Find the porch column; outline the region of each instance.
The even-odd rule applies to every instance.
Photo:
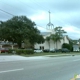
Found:
[[[14,48],[12,44],[12,50]]]
[[[0,48],[2,48],[2,45],[0,45]]]

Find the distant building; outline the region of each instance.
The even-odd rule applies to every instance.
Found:
[[[18,47],[17,43],[12,44],[14,43],[7,41],[0,41],[0,48],[10,48],[8,49],[12,48],[10,49],[17,48],[18,48]]]
[[[68,43],[69,45],[69,37],[66,35],[64,35],[63,40],[62,38],[59,42],[58,40],[57,43],[52,40],[50,40],[50,47],[48,41],[46,39],[44,43],[40,44],[36,43],[34,46],[35,49],[61,49],[62,47],[63,42],[64,43]],[[13,48],[18,48],[18,47],[17,43],[13,44],[12,42],[4,41],[0,41],[0,48],[10,48],[15,49]],[[40,34],[44,36],[43,37],[45,40],[46,38],[47,37],[51,35],[51,32],[44,32]],[[24,44],[22,44],[22,47],[24,47]]]
[[[34,47],[37,49],[50,49],[48,48],[53,49],[61,49],[62,47],[63,42],[64,43],[68,43],[69,45],[69,39],[67,35],[66,34],[63,38],[62,40],[61,38],[61,40],[57,42],[57,44],[52,40],[50,40],[50,47],[48,41],[46,39],[44,43],[40,44],[36,43]],[[40,34],[44,35],[43,36],[45,40],[48,35],[49,37],[51,33],[49,32],[44,32]]]
[[[73,45],[73,51],[79,51],[79,45]]]
[[[80,49],[80,39],[78,40],[73,40],[73,51],[80,51],[79,47]]]

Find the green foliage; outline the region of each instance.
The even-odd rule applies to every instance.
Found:
[[[13,50],[11,49],[9,49],[8,53],[12,53]]]
[[[62,39],[56,32],[55,34],[51,34],[51,39],[55,42],[60,41]]]
[[[25,54],[34,54],[34,51],[32,50],[25,50]]]
[[[42,35],[37,36],[38,38],[37,39],[37,43],[44,43],[45,40]]]
[[[14,16],[14,17],[4,22],[1,22],[0,25],[0,39],[3,40],[5,39],[6,40],[10,41],[14,43],[17,43],[19,47],[20,48],[21,48],[21,44],[25,39],[29,40],[29,41],[33,46],[37,41],[38,43],[43,42],[43,39],[41,35],[40,36],[40,31],[35,27],[33,26],[37,25],[25,16]]]
[[[45,38],[47,39],[45,40],[50,41],[51,37],[49,36]]]
[[[9,49],[8,53],[11,54],[16,54],[16,49]]]
[[[34,51],[31,49],[9,49],[9,52],[7,53],[12,54],[19,54],[17,55],[26,54],[24,55],[29,54],[34,54]],[[15,51],[15,53],[12,52]]]
[[[55,27],[54,30],[55,34],[51,34],[51,38],[56,44],[56,49],[57,47],[57,41],[61,41],[59,40],[63,39],[63,34],[66,33],[62,28],[63,27],[58,26],[60,27]]]
[[[25,49],[16,49],[16,54],[20,55],[21,54],[34,54],[34,51],[33,50]]]
[[[66,33],[62,28],[61,26],[57,26],[59,27],[55,27],[54,31],[55,29],[55,34],[60,35],[58,36],[63,37],[63,34]]]
[[[30,44],[29,40],[25,39],[24,42],[24,47],[26,48],[30,48],[31,46],[31,42]]]
[[[16,54],[20,55],[20,54],[24,53],[23,49],[16,49]]]
[[[60,25],[58,28],[57,26],[54,30],[55,32],[55,36],[56,40],[62,39],[63,38],[63,34],[66,33],[62,28]]]
[[[71,52],[72,50],[72,45],[65,43],[63,43],[62,46],[62,48],[66,48],[70,50]]]
[[[49,48],[50,50],[50,42],[51,36],[47,36],[49,37],[46,37],[46,41],[48,41]]]

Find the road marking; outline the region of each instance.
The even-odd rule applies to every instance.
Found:
[[[80,59],[75,59],[77,60],[72,60],[75,61],[79,61]]]
[[[24,70],[24,68],[19,68],[21,69],[14,69],[12,70],[0,71],[0,73],[4,73],[9,72],[17,71]]]

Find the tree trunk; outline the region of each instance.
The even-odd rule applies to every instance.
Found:
[[[22,45],[22,43],[20,42],[16,43],[18,44],[18,48],[20,49]]]
[[[57,40],[56,42],[56,50],[57,48]]]
[[[53,40],[54,46],[54,50],[55,48],[55,42]]]
[[[49,47],[49,51],[50,49],[50,41],[48,41]]]

